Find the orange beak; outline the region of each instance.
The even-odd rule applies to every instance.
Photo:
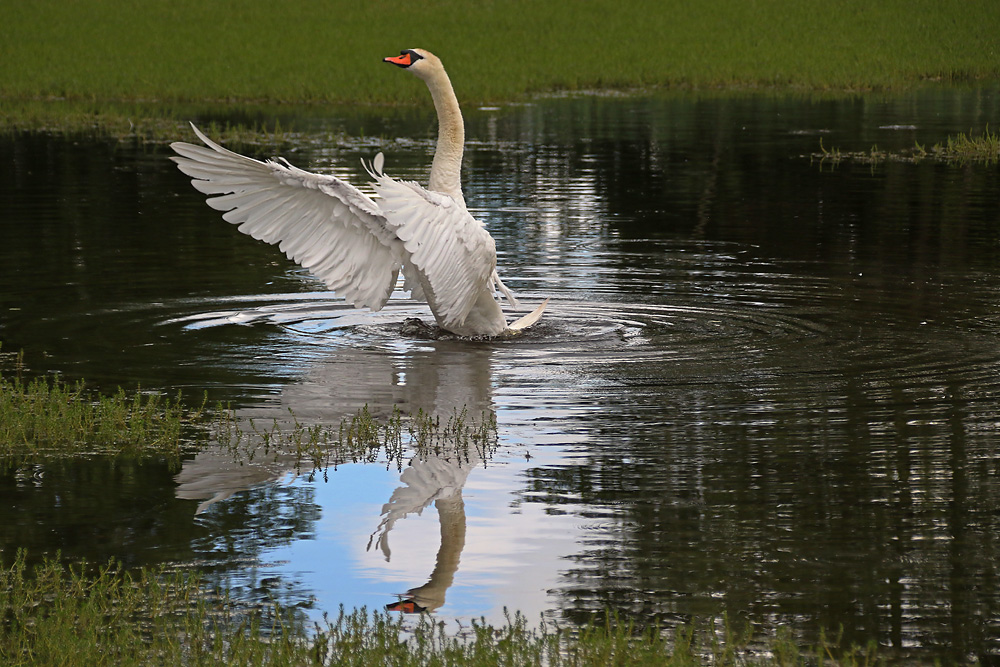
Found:
[[[404,53],[394,57],[387,57],[383,59],[383,62],[387,62],[403,67],[409,67],[412,63],[412,54],[408,53]]]

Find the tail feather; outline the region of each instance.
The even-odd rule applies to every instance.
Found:
[[[526,329],[536,323],[541,317],[549,300],[548,297],[532,312],[518,319],[508,326],[508,329],[515,331],[520,331]]]

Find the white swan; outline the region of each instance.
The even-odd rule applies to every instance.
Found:
[[[326,283],[329,288],[357,306],[380,310],[392,294],[400,269],[405,277],[404,287],[417,299],[426,299],[440,328],[462,336],[492,336],[529,327],[541,317],[547,300],[533,312],[508,325],[495,295],[499,289],[515,309],[519,304],[497,275],[495,242],[486,230],[466,209],[459,180],[464,144],[464,122],[451,83],[439,59],[426,50],[412,49],[384,59],[424,79],[432,96],[439,122],[439,134],[427,190],[413,182],[398,181],[382,174],[383,158],[380,152],[368,168],[378,202],[338,177],[307,172],[284,161],[259,161],[234,153],[211,141],[192,124],[195,133],[208,148],[180,142],[170,145],[180,157],[171,157],[199,191],[213,196],[206,201],[211,207],[225,212],[223,218],[250,236],[275,245]]]

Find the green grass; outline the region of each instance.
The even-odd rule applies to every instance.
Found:
[[[176,457],[180,454],[184,426],[201,420],[204,406],[194,409],[185,408],[179,393],[175,400],[156,392],[126,392],[120,388],[115,395],[104,396],[87,389],[83,381],[69,383],[58,377],[28,379],[18,370],[11,376],[0,372],[0,457],[20,457],[42,455],[121,454],[165,454]]]
[[[20,552],[12,565],[0,570],[0,664],[11,666],[46,665],[84,666],[123,665],[309,664],[303,625],[279,608],[270,607],[248,612],[239,610],[225,597],[211,594],[196,575],[145,569],[129,573],[113,562],[97,568],[82,564],[68,567],[51,558],[31,570],[25,565],[25,554]],[[284,629],[276,635],[262,632],[263,627]]]
[[[295,456],[300,472],[323,473],[344,463],[385,461],[401,470],[406,456],[445,455],[487,460],[497,447],[496,418],[491,412],[473,420],[463,409],[446,418],[421,411],[409,416],[395,410],[384,418],[375,418],[366,407],[336,425],[302,424],[290,410],[286,419],[265,421],[239,418],[233,410],[220,405],[208,410],[204,399],[197,408],[187,407],[179,393],[174,400],[158,392],[118,390],[109,397],[88,389],[84,381],[68,382],[57,376],[27,378],[22,355],[12,357],[13,372],[0,370],[0,457],[15,458],[61,455],[168,455],[177,458],[185,446],[192,449],[211,441],[227,449],[240,463],[268,457]],[[0,360],[12,358],[9,354],[0,352]]]
[[[799,647],[788,632],[780,631],[768,639],[751,644],[746,631],[735,632],[728,624],[695,624],[664,632],[654,627],[641,628],[611,616],[607,621],[581,628],[559,628],[547,622],[532,626],[517,613],[497,627],[480,621],[457,629],[426,614],[416,618],[363,610],[341,611],[337,617],[312,626],[291,611],[274,603],[249,609],[207,586],[197,573],[170,573],[158,568],[127,571],[113,562],[97,568],[83,563],[70,566],[51,558],[30,569],[23,551],[11,563],[0,568],[0,663],[10,667],[80,666],[199,665],[397,665],[549,665],[553,667],[602,665],[721,666],[826,664],[866,665],[880,662],[873,647],[842,650],[825,641],[818,647]]]
[[[276,148],[286,145],[289,138],[288,131],[275,116],[275,108],[271,106],[240,105],[239,113],[254,120],[225,120],[218,122],[209,119],[233,115],[233,108],[227,105],[211,104],[174,105],[158,104],[139,104],[109,100],[82,100],[0,99],[0,133],[7,134],[20,131],[43,132],[54,134],[74,134],[86,137],[110,137],[120,140],[136,139],[146,143],[165,143],[181,139],[190,140],[192,135],[189,122],[198,118],[200,128],[229,146],[254,145],[258,147]]]
[[[184,103],[217,103],[239,107],[262,103],[399,105],[430,104],[422,83],[380,62],[382,57],[418,45],[443,57],[462,100],[468,103],[518,99],[549,91],[593,89],[759,87],[841,90],[902,87],[927,79],[955,81],[1000,77],[1000,4],[992,0],[837,0],[821,3],[810,0],[707,0],[695,3],[672,0],[582,0],[573,3],[501,0],[467,3],[456,0],[286,3],[257,0],[229,3],[196,0],[80,1],[40,0],[2,5],[0,18],[0,121],[9,126],[70,116],[78,122],[108,114],[138,122],[146,115],[175,119]]]

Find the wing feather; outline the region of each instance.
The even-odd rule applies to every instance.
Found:
[[[403,245],[389,227],[378,205],[361,191],[335,176],[315,174],[295,167],[286,162],[259,161],[228,150],[212,141],[192,125],[196,134],[207,147],[179,142],[170,145],[178,155],[172,157],[182,172],[191,177],[193,186],[205,195],[217,195],[206,200],[212,208],[223,212],[223,219],[238,226],[239,231],[278,247],[291,259],[308,269],[331,289],[358,307],[366,306],[378,311],[385,303],[394,288],[404,253]]]

